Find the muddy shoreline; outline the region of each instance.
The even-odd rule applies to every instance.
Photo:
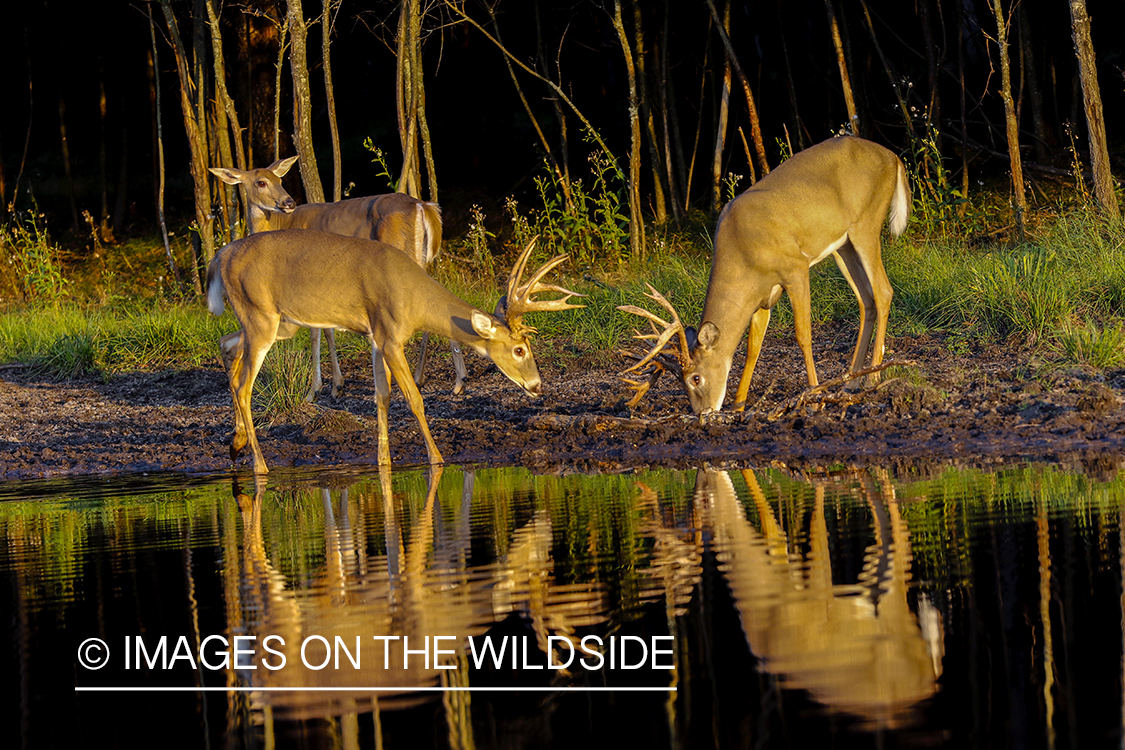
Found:
[[[938,335],[894,339],[889,357],[917,361],[917,368],[850,402],[793,410],[772,421],[767,417],[804,388],[803,363],[791,336],[768,336],[749,399],[756,411],[702,420],[689,416],[686,398],[670,378],[662,379],[632,414],[623,405],[629,393],[612,365],[590,366],[579,355],[553,356],[567,347],[557,342],[538,355],[545,385],[543,397],[532,401],[483,358],[468,356],[470,379],[466,394],[451,395],[452,369],[446,357],[432,360],[423,390],[430,427],[447,464],[521,465],[538,472],[614,472],[650,466],[689,468],[705,462],[744,466],[780,466],[805,472],[876,465],[907,473],[929,472],[948,465],[998,465],[1028,461],[1055,462],[1099,476],[1114,476],[1125,460],[1125,370],[1104,373],[1054,366],[1018,347],[999,345],[953,355],[948,341]],[[232,426],[226,377],[217,362],[187,371],[137,372],[59,383],[21,367],[0,368],[0,479],[132,474],[142,472],[225,473],[232,469],[227,446]],[[346,391],[336,400],[325,394],[317,405],[272,425],[257,424],[262,448],[271,468],[374,465],[377,443],[369,358],[345,362]],[[391,408],[391,454],[396,467],[423,464],[427,456],[414,419],[396,389]],[[843,328],[819,336],[815,353],[822,380],[842,374],[855,332]],[[234,469],[249,472],[249,459],[243,455]]]

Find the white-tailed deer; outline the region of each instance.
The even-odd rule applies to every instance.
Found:
[[[886,327],[893,293],[881,259],[881,231],[889,211],[890,231],[896,237],[904,231],[911,206],[910,190],[902,160],[885,148],[854,136],[830,139],[795,155],[727,205],[719,217],[707,294],[699,330],[684,327],[670,303],[652,287],[650,296],[672,314],[671,322],[633,305],[618,309],[648,317],[653,331],[637,337],[656,341],[651,351],[625,372],[651,371],[647,381],[629,381],[637,391],[630,405],[640,400],[666,366],[679,374],[695,414],[722,409],[734,353],[744,331],[750,326],[746,364],[736,393],[735,410],[743,410],[772,309],[784,289],[792,304],[796,338],[802,350],[810,387],[819,384],[811,350],[810,267],[832,254],[860,303],[860,330],[848,373],[858,372],[864,365],[875,325],[872,367],[882,363]],[[662,352],[674,336],[679,338],[679,350],[675,360]]]
[[[540,391],[540,378],[528,339],[534,329],[522,323],[526,312],[581,308],[568,302],[576,293],[540,280],[567,258],[558,255],[534,272],[526,283],[520,282],[535,241],[523,251],[510,275],[507,294],[498,303],[496,315],[489,315],[454,296],[399,250],[384,243],[310,230],[256,233],[221,248],[209,267],[208,307],[214,315],[222,314],[224,293],[242,329],[219,340],[234,400],[235,430],[230,447],[232,459],[249,443],[256,473],[268,473],[252,423],[250,401],[253,384],[267,352],[277,340],[291,337],[299,327],[345,329],[366,335],[371,340],[379,432],[379,464],[391,464],[388,437],[389,369],[418,421],[432,465],[443,461],[428,428],[422,397],[412,377],[403,346],[417,331],[427,331],[455,340],[492,359],[507,377],[535,397]],[[534,295],[551,290],[566,295],[555,300],[535,300]]]
[[[350,199],[332,203],[297,205],[283,187],[281,179],[299,158],[295,156],[275,162],[266,168],[248,170],[212,168],[211,172],[226,183],[243,187],[250,233],[286,229],[311,229],[384,242],[400,249],[426,269],[440,251],[442,235],[441,211],[436,204],[421,201],[405,194],[397,193]],[[312,367],[310,390],[306,396],[307,401],[315,400],[322,386],[320,363],[320,328],[311,330]],[[332,372],[332,397],[338,396],[344,380],[339,368],[333,330],[326,329]],[[463,390],[466,372],[459,344],[455,340],[451,344],[456,375],[453,390],[456,395]],[[422,385],[429,333],[424,333],[420,348],[420,356],[414,375],[416,384]]]

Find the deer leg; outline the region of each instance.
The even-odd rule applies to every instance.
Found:
[[[372,364],[376,395],[378,439],[379,443],[378,454],[378,462],[380,466],[390,466],[391,462],[389,448],[389,434],[388,423],[389,415],[390,379],[381,351],[372,338]]]
[[[424,370],[427,358],[429,336],[429,332],[423,332],[420,347],[420,352],[418,362],[414,372],[413,379],[416,385],[420,387],[424,381]]]
[[[885,309],[881,309],[877,302],[871,278],[862,260],[862,255],[853,243],[849,242],[839,248],[835,256],[836,262],[856,297],[860,308],[860,328],[849,371],[854,372],[864,368],[877,316],[881,318],[880,330],[885,332],[886,317],[889,312],[889,297]],[[873,365],[878,364],[882,356],[882,343],[881,339],[873,356]],[[848,383],[848,389],[858,389],[860,385],[857,379]],[[890,288],[887,281],[886,288]]]
[[[334,329],[324,329],[328,343],[332,370],[332,384],[331,397],[338,398],[342,390],[343,378],[339,365]]]
[[[736,412],[744,411],[753,372],[760,354],[765,334],[770,319],[771,309],[767,307],[759,310],[752,316],[750,326],[747,345],[747,359],[739,383],[733,407]]]
[[[456,341],[451,341],[451,348],[455,371],[455,380],[453,390],[454,395],[458,395],[464,391],[464,384],[467,379],[467,373],[460,343]]]
[[[873,270],[871,281],[875,302],[877,320],[875,340],[872,355],[872,367],[881,364],[885,353],[885,341],[891,303],[893,298],[893,290],[881,262],[879,262]],[[881,374],[877,372],[869,375],[869,384],[878,383]]]
[[[243,333],[245,344],[235,364],[236,372],[232,372],[232,385],[237,383],[234,389],[234,398],[236,413],[236,433],[232,441],[230,450],[233,461],[244,446],[249,444],[253,458],[254,472],[258,474],[268,474],[268,469],[260,448],[253,423],[250,405],[252,388],[266,355],[273,344],[273,336],[264,338],[270,342],[264,346],[255,344],[249,334]]]
[[[310,403],[315,402],[319,396],[323,383],[321,375],[320,359],[321,345],[321,330],[313,327],[310,331],[310,353],[311,363],[310,381],[311,383],[310,388],[303,400]]]
[[[232,396],[232,402],[235,419],[235,435],[245,432],[245,428],[241,421],[241,414],[235,396],[237,381],[237,373],[241,371],[243,359],[243,332],[240,330],[234,333],[223,336],[219,341],[221,358],[225,371],[228,376],[228,381]],[[232,461],[235,458],[232,437]],[[240,451],[245,441],[238,446]]]
[[[420,431],[426,444],[430,464],[439,464],[444,463],[442,457],[431,435],[424,412],[423,399],[416,385],[411,377],[410,368],[401,347],[392,345],[385,354],[386,360],[392,374],[396,380],[419,424]]]
[[[812,353],[811,314],[811,305],[809,281],[807,272],[786,286],[786,290],[790,299],[794,317],[795,335],[804,356],[808,381],[810,388],[819,384]]]

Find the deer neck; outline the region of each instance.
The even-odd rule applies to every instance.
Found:
[[[728,363],[732,361],[737,348],[753,314],[763,307],[770,306],[773,291],[754,280],[737,279],[737,274],[723,273],[723,269],[713,267],[700,325],[711,321],[719,330],[720,336],[715,348],[715,354],[723,358]]]
[[[249,228],[251,234],[288,228],[290,223],[290,214],[268,211],[255,204],[250,206],[249,217]]]
[[[417,331],[422,331],[445,337],[470,347],[479,353],[484,354],[483,338],[474,331],[471,321],[473,312],[482,312],[450,292],[438,283],[427,276],[429,282],[427,292],[417,294],[415,298],[422,301],[419,312]],[[506,326],[506,321],[498,319],[499,323]]]

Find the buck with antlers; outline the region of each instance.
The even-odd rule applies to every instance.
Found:
[[[421,395],[412,377],[403,346],[417,331],[428,331],[457,341],[492,359],[506,376],[534,397],[540,393],[540,379],[528,338],[535,330],[522,322],[526,312],[579,308],[568,301],[578,294],[540,280],[567,258],[558,255],[534,272],[526,283],[520,282],[535,240],[523,251],[510,274],[507,293],[499,302],[494,316],[472,307],[445,289],[402,252],[384,243],[307,230],[254,234],[226,245],[215,257],[209,268],[208,308],[215,314],[222,314],[224,293],[242,329],[219,340],[235,406],[235,431],[230,447],[232,459],[249,443],[256,473],[268,473],[252,423],[250,400],[253,383],[273,342],[293,336],[299,327],[340,328],[363,334],[371,339],[379,434],[379,464],[390,464],[388,433],[389,373],[396,380],[420,426],[431,465],[443,462],[428,428]],[[553,300],[536,300],[534,295],[550,291],[566,295]]]
[[[264,169],[241,170],[230,168],[211,168],[211,172],[224,182],[242,187],[248,211],[250,233],[287,229],[311,229],[384,242],[406,253],[422,268],[427,268],[440,251],[442,232],[441,211],[436,204],[421,201],[405,194],[397,193],[350,199],[333,203],[305,204],[298,206],[282,185],[281,179],[299,159],[295,156],[276,161]],[[311,330],[312,356],[311,386],[305,400],[314,401],[322,387],[320,364],[320,328]],[[332,397],[338,396],[343,382],[337,356],[334,332],[326,328],[332,371]],[[453,391],[456,395],[463,390],[466,372],[459,344],[454,340],[451,344],[456,375]],[[419,360],[413,376],[417,385],[422,383],[429,334],[425,332],[421,343]]]
[[[637,338],[655,341],[653,348],[626,372],[650,372],[646,381],[628,381],[637,392],[629,405],[637,404],[665,367],[678,372],[695,413],[720,410],[726,396],[727,382],[737,344],[749,325],[747,357],[735,399],[735,410],[743,410],[772,309],[784,289],[788,293],[793,311],[796,338],[802,350],[810,387],[819,384],[811,350],[810,268],[831,254],[860,303],[860,330],[848,373],[859,372],[865,363],[874,325],[875,335],[872,366],[880,365],[884,351],[886,327],[893,293],[881,259],[881,230],[889,211],[890,232],[896,237],[905,230],[911,205],[910,189],[902,161],[886,148],[856,137],[839,137],[819,144],[793,156],[726,206],[719,219],[706,298],[699,330],[684,327],[671,304],[650,285],[651,297],[672,314],[671,322],[633,305],[618,308],[650,319],[652,331]],[[680,344],[675,360],[662,352],[675,336]]]

